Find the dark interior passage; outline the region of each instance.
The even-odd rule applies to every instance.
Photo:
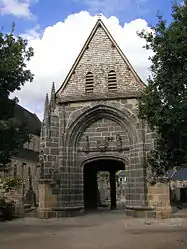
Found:
[[[101,171],[105,171],[110,172],[110,193],[111,205],[111,209],[115,209],[116,207],[116,179],[115,175],[118,170],[123,170],[125,169],[125,165],[120,161],[114,160],[103,159],[101,160],[96,160],[85,164],[84,169],[84,201],[85,209],[88,210],[96,210],[99,204],[99,193],[97,183],[97,172]]]

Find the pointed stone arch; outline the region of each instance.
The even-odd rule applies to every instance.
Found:
[[[93,122],[94,122],[99,119],[104,118],[110,119],[114,121],[124,128],[127,132],[128,132],[131,143],[131,147],[133,144],[137,143],[138,139],[138,135],[134,125],[134,121],[132,117],[126,112],[126,113],[120,110],[110,106],[102,104],[95,106],[92,108],[88,109],[75,119],[73,123],[70,126],[67,133],[65,141],[66,141],[66,147],[74,147],[78,138],[84,130],[87,127]]]
[[[130,158],[135,146],[139,141],[139,136],[135,126],[135,122],[134,116],[129,113],[131,112],[125,112],[121,110],[114,107],[103,104],[100,104],[81,112],[81,114],[75,118],[73,122],[69,126],[67,132],[64,139],[65,143],[64,146],[65,152],[64,161],[64,165],[67,170],[67,188],[70,189],[72,185],[73,187],[71,175],[74,174],[75,167],[78,173],[80,181],[82,181],[83,174],[83,170],[81,166],[84,162],[91,160],[98,160],[102,158],[110,159],[115,161],[122,160],[125,162],[126,167],[126,171],[129,175],[130,182],[132,183],[132,174],[134,174],[131,168],[131,162]],[[104,153],[98,151],[93,155],[91,151],[89,154],[83,153],[77,149],[79,149],[78,141],[79,142],[82,135],[86,129],[99,120],[103,119],[105,118],[114,122],[120,127],[128,134],[130,143],[129,144],[129,151],[124,152],[114,151],[108,151]],[[143,178],[143,171],[141,167],[141,170],[138,169],[134,177],[139,177],[137,172],[141,171],[142,176]],[[129,197],[129,203],[134,200],[132,199],[136,197]],[[145,191],[142,189],[143,195]]]

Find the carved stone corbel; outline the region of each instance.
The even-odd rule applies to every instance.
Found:
[[[116,147],[118,151],[121,151],[123,149],[122,140],[121,136],[118,134],[116,136]]]
[[[104,140],[97,140],[97,147],[100,151],[104,152],[107,151],[108,145],[109,145],[110,137],[105,137]]]

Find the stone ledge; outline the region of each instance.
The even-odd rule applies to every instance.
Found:
[[[53,214],[53,212],[49,210],[41,209],[43,210],[37,210],[37,217],[42,219],[46,219],[54,217]]]
[[[84,207],[80,207],[82,206],[78,207],[71,207],[57,208],[53,208],[50,210],[42,209],[37,212],[38,213],[38,217],[41,218],[47,219],[50,218],[55,218],[68,217],[81,216],[85,214]]]
[[[126,94],[118,92],[113,95],[105,95],[105,97],[102,93],[102,95],[96,94],[98,95],[85,96],[87,95],[75,96],[67,96],[63,98],[62,97],[58,97],[57,99],[57,103],[60,104],[75,102],[82,102],[91,101],[108,100],[125,99],[136,99],[141,95],[136,91],[129,91],[125,93]]]
[[[126,209],[126,214],[127,216],[131,216],[137,218],[156,218],[156,211],[154,210],[148,210],[138,209],[140,210],[136,209],[137,210],[130,209]]]
[[[147,206],[135,206],[128,205],[124,206],[126,207],[126,209],[130,210],[128,209],[135,210],[140,210],[147,211],[151,211],[155,210],[155,208]]]
[[[44,184],[49,183],[50,184],[52,180],[50,179],[39,179],[39,184]]]
[[[154,208],[147,206],[133,206],[127,205],[126,208],[126,215],[129,216],[135,217],[138,218],[156,218],[156,212],[155,208]]]
[[[52,211],[73,211],[80,210],[84,209],[84,206],[76,206],[72,207],[56,207],[52,208]]]
[[[149,218],[164,219],[171,218],[173,216],[171,208],[161,208],[155,207],[157,208],[147,207],[141,207],[136,206],[134,207],[130,206],[126,206],[126,215],[138,218]]]

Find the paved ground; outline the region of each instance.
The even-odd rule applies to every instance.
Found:
[[[13,222],[0,223],[0,248],[3,249],[82,249],[169,249],[187,249],[187,218],[175,218],[167,220],[155,220],[135,219],[127,217],[124,215],[123,211],[112,211],[114,212],[96,213],[74,218],[58,219],[41,220],[33,218],[28,218],[11,221]]]

